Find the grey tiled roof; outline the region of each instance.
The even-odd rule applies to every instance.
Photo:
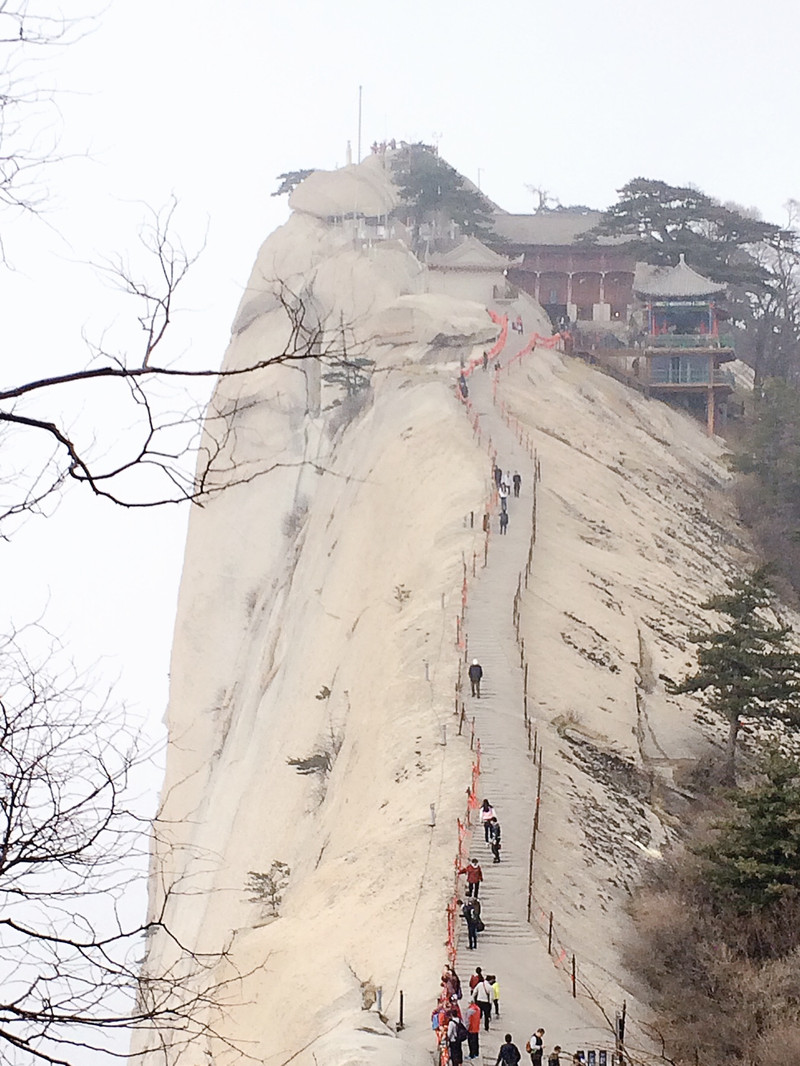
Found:
[[[634,279],[633,290],[638,295],[663,298],[674,297],[710,296],[724,291],[727,286],[714,282],[703,276],[686,264],[683,254],[681,254],[679,263],[672,267],[661,267],[637,262]]]
[[[535,214],[496,214],[492,222],[497,235],[510,244],[517,245],[535,245],[568,246],[574,243],[576,239],[596,226],[601,219],[601,211],[587,211],[553,210],[539,212]],[[600,237],[597,244],[604,245],[626,243],[630,238],[618,238]]]

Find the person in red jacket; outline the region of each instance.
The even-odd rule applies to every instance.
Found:
[[[466,1015],[466,1024],[468,1035],[469,1059],[477,1059],[479,1056],[479,1037],[482,1015],[482,1010],[475,1001],[469,1004]]]
[[[476,859],[472,858],[467,866],[459,870],[459,874],[466,874],[467,878],[466,896],[474,896],[477,900],[479,893],[479,888],[483,878],[482,870],[479,863]]]

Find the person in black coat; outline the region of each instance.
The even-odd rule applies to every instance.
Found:
[[[496,1066],[517,1066],[520,1060],[521,1055],[519,1050],[512,1040],[512,1035],[507,1033],[505,1036],[505,1042],[501,1047],[497,1059]]]
[[[468,670],[468,674],[471,685],[471,695],[480,699],[480,687],[483,674],[482,668],[477,659],[474,659]]]
[[[489,820],[489,841],[493,856],[493,863],[496,864],[500,862],[501,838],[501,827],[496,817]]]

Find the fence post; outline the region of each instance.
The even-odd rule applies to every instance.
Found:
[[[520,642],[520,667],[523,668],[525,660],[524,661],[524,656],[525,642],[523,637]]]
[[[404,993],[402,988],[399,993],[399,1020],[397,1026],[397,1031],[401,1031],[404,1027]]]
[[[538,768],[537,791],[535,804],[534,827],[538,834],[541,790],[542,774],[542,752],[540,747],[539,752]]]
[[[626,1020],[626,1011],[627,1003],[624,999],[621,1014],[617,1013],[615,1024],[615,1029],[617,1060],[619,1066],[623,1066],[625,1060],[624,1051],[625,1026]]]
[[[577,994],[576,985],[576,959],[574,953],[572,956],[572,995],[575,999]]]
[[[548,941],[548,954],[552,954],[552,946],[553,924],[553,914],[552,910],[549,914]]]
[[[534,865],[534,855],[535,841],[532,835],[531,845],[529,853],[528,889],[527,912],[527,920],[530,925],[531,919],[532,897],[532,892]]]

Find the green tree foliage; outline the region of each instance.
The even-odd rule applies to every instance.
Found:
[[[618,237],[629,236],[636,242],[637,254],[645,261],[661,265],[676,265],[682,252],[693,268],[719,282],[730,284],[742,283],[755,287],[766,284],[769,278],[767,269],[747,250],[780,233],[780,227],[751,217],[734,208],[726,206],[694,188],[672,186],[662,181],[636,177],[619,190],[619,200],[605,211],[593,234]]]
[[[283,173],[277,176],[277,180],[280,182],[279,187],[270,195],[278,196],[292,192],[297,185],[298,185],[315,171],[312,169],[302,169]]]
[[[699,850],[704,859],[704,874],[714,891],[716,905],[735,913],[763,912],[800,897],[800,768],[797,761],[775,752],[765,763],[763,782],[752,788],[735,793],[733,797],[734,815],[719,826],[717,838]]]
[[[800,721],[800,658],[790,645],[791,627],[770,620],[773,595],[768,587],[766,569],[762,568],[732,582],[728,592],[712,597],[701,607],[721,613],[729,620],[724,628],[691,633],[688,640],[698,645],[698,669],[671,688],[677,693],[705,692],[708,705],[726,719],[729,728],[727,746],[727,775],[732,784],[735,780],[735,761],[737,737],[742,716],[775,718],[794,723]]]
[[[352,396],[368,388],[370,384],[372,370],[374,366],[374,360],[364,357],[343,357],[337,361],[332,369],[322,374],[322,379],[331,384],[339,385],[344,391],[346,396]]]
[[[762,488],[762,505],[766,504],[773,513],[788,507],[794,517],[792,521],[800,526],[800,389],[796,386],[774,379],[767,383],[754,406],[752,416],[739,442],[738,452],[730,461],[731,467],[742,473],[756,475]]]
[[[797,762],[775,754],[766,761],[761,779],[747,790],[707,798],[691,808],[683,820],[687,843],[653,868],[631,904],[636,930],[626,946],[626,965],[648,983],[655,1017],[654,1036],[664,1042],[665,1060],[678,1064],[713,1066],[793,1066],[800,1050],[800,996],[796,977],[800,956],[800,772]]]
[[[462,176],[439,156],[433,147],[419,143],[405,146],[392,156],[392,176],[401,196],[402,206],[397,213],[401,216],[411,218],[416,241],[420,226],[425,222],[455,222],[462,233],[490,239],[492,232],[492,211],[490,202],[479,192],[469,187]]]

